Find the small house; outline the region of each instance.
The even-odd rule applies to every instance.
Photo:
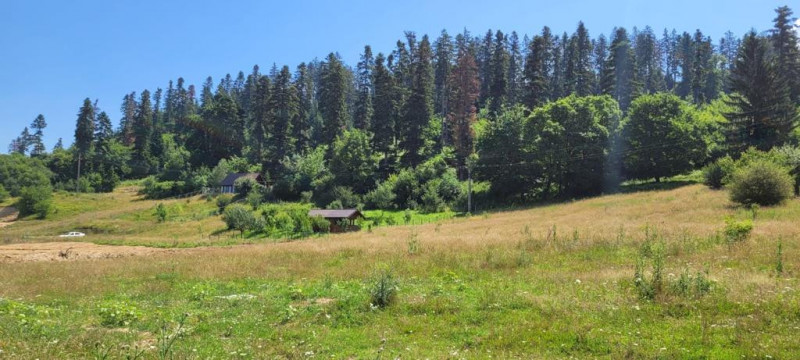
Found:
[[[230,173],[221,181],[219,185],[219,189],[220,193],[236,193],[235,185],[237,180],[244,179],[250,179],[254,180],[257,184],[264,185],[263,177],[258,173]]]
[[[338,232],[355,231],[359,230],[359,226],[355,225],[355,221],[360,218],[365,218],[358,209],[311,209],[308,214],[311,217],[323,217],[331,223],[330,232]]]

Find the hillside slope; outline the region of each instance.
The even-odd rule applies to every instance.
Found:
[[[179,357],[298,358],[302,357],[367,358],[385,357],[422,358],[613,358],[760,357],[789,358],[800,350],[794,334],[800,325],[800,297],[797,293],[799,200],[756,211],[752,237],[732,243],[722,234],[726,218],[752,219],[753,211],[732,207],[724,193],[693,185],[672,190],[613,195],[561,204],[414,226],[382,227],[367,231],[279,243],[174,250],[127,257],[77,261],[0,263],[0,348],[12,357],[33,358],[92,357],[98,346],[122,358],[138,345],[151,358],[163,347],[156,336],[165,324],[168,332],[183,321],[185,328],[172,349]],[[387,283],[386,270],[399,285],[391,305],[379,310],[371,293],[381,278]],[[657,259],[662,259],[660,290],[648,298],[634,280],[636,263],[643,263],[644,283],[650,284]],[[124,322],[109,318],[108,311],[124,315]]]

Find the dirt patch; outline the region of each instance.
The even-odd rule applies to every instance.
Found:
[[[149,255],[157,253],[169,252],[174,250],[143,247],[137,246],[121,246],[99,245],[91,243],[75,242],[50,242],[48,243],[37,243],[15,244],[0,246],[0,263],[51,261],[64,261],[117,258],[123,257]]]
[[[19,213],[17,209],[13,207],[4,207],[0,209],[0,228],[7,226],[14,222],[18,217]]]

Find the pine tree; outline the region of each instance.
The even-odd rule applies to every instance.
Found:
[[[782,74],[778,72],[777,59],[770,55],[770,43],[768,39],[760,37],[752,30],[743,39],[731,76],[731,89],[733,93],[729,102],[737,110],[726,115],[730,121],[731,129],[728,139],[734,150],[743,151],[751,146],[764,150],[783,144],[790,136],[798,121],[797,110],[790,98],[790,91]]]
[[[262,164],[266,162],[267,155],[267,142],[271,130],[270,123],[272,114],[271,101],[271,84],[269,78],[266,76],[257,75],[258,79],[254,80],[257,84],[251,100],[251,104],[252,118],[250,124],[250,161],[253,163]]]
[[[374,60],[371,48],[368,44],[364,49],[361,59],[357,65],[356,76],[358,96],[356,100],[353,117],[354,127],[365,131],[369,131],[371,124],[373,113],[373,107],[372,98],[373,94],[372,83],[372,73],[374,66]]]
[[[506,103],[508,94],[508,77],[510,57],[507,49],[506,40],[504,34],[498,30],[495,35],[494,46],[491,63],[491,83],[489,89],[489,112],[495,117]]]
[[[46,154],[46,149],[43,142],[43,131],[47,124],[43,115],[39,114],[33,121],[30,128],[34,131],[31,137],[31,144],[32,148],[31,152],[31,156],[40,156]]]
[[[536,35],[531,42],[527,57],[525,63],[525,67],[523,75],[524,93],[524,98],[523,102],[530,110],[545,103],[549,100],[549,95],[548,68],[550,52],[546,38],[542,36]]]
[[[508,104],[518,104],[521,100],[522,77],[523,69],[523,56],[518,34],[514,30],[508,38],[509,67],[508,70]]]
[[[81,175],[81,167],[88,168],[91,167],[84,165],[85,161],[91,153],[93,143],[95,118],[94,107],[89,98],[85,98],[83,105],[80,109],[76,125],[74,147],[75,145],[75,155],[77,162],[77,175],[79,179]]]
[[[322,116],[323,122],[322,140],[324,144],[332,144],[335,139],[345,128],[348,122],[349,113],[347,101],[347,79],[346,70],[342,63],[334,53],[330,53],[327,58],[322,71],[319,94],[319,109]]]
[[[431,62],[432,54],[430,43],[426,34],[419,45],[414,57],[412,85],[410,94],[405,107],[403,123],[401,127],[403,131],[401,145],[404,151],[403,158],[404,165],[413,167],[421,163],[423,159],[421,152],[424,145],[423,131],[427,126],[433,114],[432,100],[433,96],[433,71]]]
[[[592,65],[592,55],[593,51],[590,37],[588,32],[583,23],[580,21],[574,37],[575,45],[573,45],[572,57],[575,80],[574,91],[579,96],[587,96],[593,93],[595,77]]]
[[[385,65],[385,57],[379,52],[375,62],[375,68],[373,74],[373,81],[375,89],[374,110],[372,129],[374,135],[372,140],[375,150],[383,155],[384,159],[388,158],[391,152],[395,151],[397,138],[397,122],[399,114],[399,93],[395,79],[393,75]],[[385,170],[385,160],[381,168]]]
[[[10,143],[9,148],[9,153],[16,153],[24,155],[26,154],[31,145],[32,136],[31,135],[28,127],[25,127],[21,134]]]
[[[314,87],[312,78],[305,63],[301,63],[297,68],[295,78],[295,87],[297,91],[299,102],[297,116],[292,124],[292,136],[295,140],[295,151],[299,154],[305,153],[311,145],[311,136],[312,130],[311,125],[316,122],[313,119],[318,115],[314,103]]]
[[[476,58],[479,69],[481,88],[479,102],[481,107],[483,107],[490,96],[490,87],[493,83],[492,77],[493,73],[492,68],[493,56],[493,52],[495,45],[493,41],[494,35],[491,29],[489,29],[481,42],[479,42],[478,54]]]
[[[772,45],[776,55],[777,70],[786,81],[790,91],[791,99],[796,103],[800,102],[800,40],[798,40],[798,34],[794,28],[794,24],[797,19],[792,17],[793,13],[791,9],[787,6],[783,6],[776,9],[776,17],[773,21],[775,25],[771,31],[771,37]]]
[[[64,150],[63,141],[63,139],[59,137],[56,143],[53,148],[53,152],[55,152],[60,150]]]
[[[132,92],[124,96],[121,108],[122,118],[120,122],[121,129],[120,130],[120,140],[124,145],[129,146],[133,144],[135,137],[134,126],[136,113],[138,105],[135,96],[135,92]]]
[[[675,90],[678,84],[678,69],[679,65],[678,42],[678,37],[677,32],[673,29],[671,33],[665,29],[661,40],[660,41],[660,46],[662,50],[662,58],[665,89],[670,92]]]
[[[708,97],[704,90],[706,86],[709,76],[713,50],[710,38],[705,38],[700,30],[696,30],[693,39],[694,58],[692,72],[691,92],[693,100],[697,104],[704,103],[713,99]]]
[[[608,44],[605,35],[601,34],[594,43],[593,50],[593,61],[594,71],[596,75],[595,79],[594,90],[594,94],[602,94],[601,82],[602,84],[602,74],[605,63],[608,56]]]
[[[267,161],[264,163],[263,170],[269,174],[271,178],[279,178],[282,174],[282,170],[281,161],[292,153],[294,148],[294,142],[291,136],[291,125],[293,120],[296,119],[298,113],[299,101],[296,89],[291,80],[291,74],[288,66],[284,66],[277,75],[272,85],[270,97],[270,108],[271,112],[269,125],[270,135],[267,139],[267,150],[268,154]]]
[[[201,91],[200,102],[201,100],[201,106],[203,109],[207,109],[213,106],[213,100],[214,96],[213,89],[213,80],[211,76],[208,76],[203,84]]]
[[[452,84],[450,95],[451,110],[447,118],[451,130],[459,167],[466,165],[466,160],[474,151],[475,143],[473,125],[476,121],[477,111],[475,105],[480,93],[480,86],[477,66],[473,57],[466,49],[459,49],[457,63],[451,75],[450,83]]]
[[[95,144],[99,144],[108,141],[112,138],[114,134],[112,125],[110,117],[104,112],[100,112],[97,118],[95,128],[95,132],[94,136]]]
[[[635,61],[633,51],[631,47],[627,32],[624,28],[616,28],[609,50],[609,56],[606,62],[602,75],[602,93],[611,95],[619,103],[621,110],[626,111],[632,100],[636,96],[638,92],[635,76]]]
[[[635,52],[637,77],[642,83],[642,92],[651,94],[665,90],[664,77],[661,67],[661,56],[659,46],[655,34],[649,26],[637,35]]]
[[[694,43],[691,37],[688,33],[684,32],[680,37],[677,44],[676,55],[680,70],[680,81],[677,85],[676,94],[682,98],[686,98],[692,94],[692,85],[694,82],[694,71],[695,67],[694,63],[695,57]]]
[[[446,30],[442,30],[441,34],[434,44],[434,66],[435,70],[434,81],[434,109],[435,113],[444,116],[448,113],[448,95],[449,89],[448,85],[449,77],[453,67],[454,47],[453,40]]]
[[[135,118],[133,128],[135,135],[132,160],[134,173],[141,175],[149,173],[152,160],[151,151],[151,143],[153,131],[153,111],[150,94],[149,90],[144,90],[141,94],[139,105]]]
[[[89,154],[91,149],[94,135],[94,124],[95,120],[94,107],[88,97],[83,101],[83,105],[80,109],[76,125],[74,146],[76,150],[76,155],[80,156],[84,158]]]

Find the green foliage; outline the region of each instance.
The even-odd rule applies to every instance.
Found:
[[[713,189],[719,189],[723,187],[726,174],[726,172],[718,161],[713,163],[709,164],[703,168],[703,174],[704,184],[708,186]]]
[[[310,217],[311,226],[314,232],[321,233],[329,233],[331,224],[328,220],[320,216]]]
[[[143,187],[140,191],[147,199],[162,199],[185,194],[190,193],[197,190],[194,184],[188,183],[185,181],[158,181],[154,176],[146,177],[142,183]]]
[[[385,181],[378,184],[376,188],[367,194],[366,194],[364,198],[366,206],[371,209],[390,209],[394,207],[394,201],[396,197],[395,193],[393,191],[393,187],[391,182]]]
[[[234,187],[236,190],[237,195],[241,198],[247,198],[250,193],[258,188],[259,185],[256,182],[256,181],[250,178],[238,178],[234,183]]]
[[[0,184],[0,203],[1,203],[8,199],[10,196],[9,192]]]
[[[335,200],[333,200],[339,204],[335,207],[328,207],[332,209],[351,208],[357,208],[361,207],[361,197],[353,191],[350,187],[342,186],[337,186],[333,188],[332,195]]]
[[[793,181],[786,169],[770,161],[755,161],[739,169],[733,174],[731,182],[729,186],[730,190],[730,197],[732,201],[746,205],[758,204],[767,206],[779,204],[792,195],[792,187]]]
[[[227,206],[232,203],[234,196],[233,194],[220,194],[216,199],[216,204],[220,212],[224,211]]]
[[[158,222],[165,222],[168,216],[168,211],[166,207],[163,203],[158,203],[156,207],[155,206],[154,214]]]
[[[370,142],[370,137],[365,131],[354,129],[345,132],[336,138],[333,144],[333,155],[330,160],[330,169],[336,185],[350,187],[357,193],[361,194],[365,193],[375,185],[375,175],[378,165],[378,158],[373,152]]]
[[[748,220],[737,221],[732,218],[728,217],[725,221],[724,235],[728,244],[732,244],[744,241],[749,238],[753,228],[753,224],[752,220],[746,219]]]
[[[223,213],[222,219],[227,225],[228,229],[241,231],[239,232],[244,235],[244,231],[252,229],[256,223],[256,220],[252,212],[246,207],[240,204],[233,204],[226,207]]]
[[[100,306],[98,310],[98,314],[100,318],[100,325],[107,327],[125,327],[129,326],[140,319],[141,315],[140,311],[136,307],[124,302],[109,301]]]
[[[0,154],[0,186],[2,186],[9,192],[11,196],[19,196],[23,187],[38,186],[49,186],[52,174],[45,166],[43,161],[37,158],[29,158],[17,153],[9,155]]]
[[[625,172],[628,177],[634,179],[648,179],[653,178],[657,180],[685,172],[704,162],[708,153],[708,145],[705,140],[705,129],[699,125],[697,111],[689,104],[674,95],[663,93],[652,95],[643,95],[634,100],[631,106],[629,116],[622,126],[625,142]]]
[[[663,282],[664,256],[664,246],[661,242],[654,244],[646,242],[640,250],[640,257],[636,263],[634,275],[634,284],[640,298],[644,300],[652,300],[662,293],[664,286]],[[645,271],[648,257],[652,265],[652,268],[649,280]]]
[[[394,302],[398,288],[398,284],[392,273],[389,269],[381,269],[376,272],[369,287],[370,301],[370,306],[381,309],[386,308]]]
[[[20,192],[20,196],[16,204],[21,216],[33,215],[34,214],[40,219],[45,219],[52,210],[52,188],[48,185],[41,185],[37,186],[31,186],[23,187]]]

